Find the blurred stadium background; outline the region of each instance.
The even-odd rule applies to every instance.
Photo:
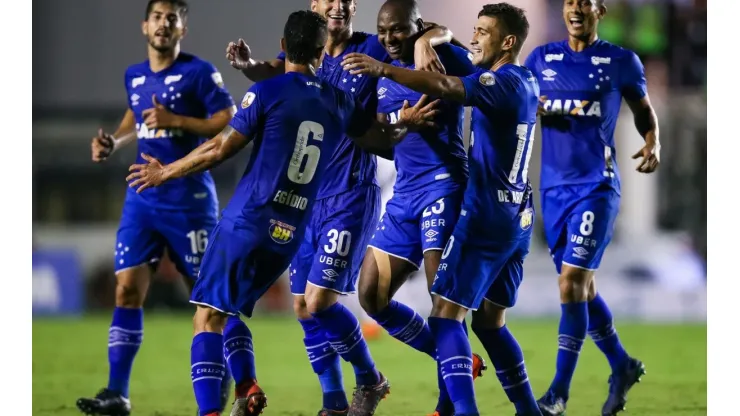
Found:
[[[54,394],[45,404],[34,405],[34,414],[74,414],[71,408],[77,395],[91,393],[105,381],[105,334],[115,286],[112,258],[116,229],[125,192],[125,173],[135,154],[133,145],[114,155],[105,165],[91,163],[89,143],[99,126],[112,132],[125,110],[124,69],[146,58],[145,43],[140,31],[146,0],[35,0],[33,16],[33,51],[43,51],[42,58],[33,60],[33,248],[34,400],[39,388]],[[641,147],[627,107],[616,131],[623,182],[623,199],[615,237],[597,274],[599,287],[619,320],[636,323],[618,327],[649,356],[652,343],[685,345],[668,356],[654,352],[669,373],[677,364],[673,360],[701,360],[685,374],[688,392],[673,385],[666,402],[692,399],[669,414],[706,414],[706,151],[707,147],[706,82],[706,0],[606,0],[610,11],[600,27],[600,37],[636,51],[644,61],[651,98],[659,114],[663,147],[661,168],[651,177],[636,173],[630,155]],[[240,99],[251,83],[226,63],[223,52],[228,41],[245,37],[256,58],[271,58],[277,54],[284,21],[291,11],[308,7],[309,0],[190,0],[189,33],[182,48],[217,65],[235,101]],[[140,361],[157,363],[167,376],[146,374],[145,363],[137,364],[132,388],[164,388],[148,376],[174,380],[169,371],[182,373],[176,385],[184,387],[168,400],[177,404],[176,410],[161,409],[155,395],[146,414],[185,414],[192,397],[181,361],[186,359],[189,333],[187,293],[172,265],[164,260],[150,289],[146,310],[149,318],[160,312],[148,330]],[[510,313],[520,324],[527,359],[541,364],[545,374],[532,379],[545,383],[552,374],[556,321],[559,311],[555,272],[540,230],[533,242],[517,307]],[[300,345],[300,331],[289,320],[292,304],[285,278],[261,301],[256,324],[266,335],[256,348],[269,354],[263,369],[282,359],[271,347],[283,341],[282,327],[296,340],[290,358],[304,374],[295,382],[316,389]],[[511,0],[527,11],[532,29],[523,51],[524,57],[536,45],[565,37],[561,14],[562,0]],[[467,43],[476,14],[486,0],[424,0],[420,2],[423,18],[449,26],[457,38]],[[247,152],[214,171],[222,206],[227,202],[247,160]],[[380,339],[376,360],[424,368],[426,362],[405,350]],[[422,277],[404,286],[398,296],[426,315],[431,306]],[[595,361],[593,369],[579,372],[577,382],[588,388],[594,376],[599,383],[592,399],[597,403],[605,386],[605,365],[591,347],[586,356]],[[354,29],[374,32],[376,13],[383,0],[360,0]],[[145,353],[150,342],[160,342],[174,353],[182,352],[182,359],[157,362],[160,348]],[[395,173],[391,163],[381,163],[378,171],[388,199]],[[432,408],[409,401],[408,405],[385,414],[415,414]],[[82,354],[94,361],[71,373],[63,360],[76,361]],[[67,334],[60,328],[74,328],[87,336],[75,342],[61,340]],[[539,146],[529,169],[536,188],[539,181]],[[37,370],[37,362],[56,354],[60,359],[51,369]],[[427,373],[419,382],[433,390]],[[496,406],[505,406],[503,396],[497,393]],[[349,298],[347,302],[360,314],[356,300]],[[664,414],[656,408],[639,414]],[[70,389],[70,380],[86,389]],[[674,372],[675,384],[684,380]]]

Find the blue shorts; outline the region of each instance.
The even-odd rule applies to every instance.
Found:
[[[534,209],[527,207],[514,218],[505,234],[513,237],[504,241],[498,240],[492,235],[488,238],[481,236],[480,226],[470,220],[470,212],[461,215],[453,233],[443,251],[441,262],[434,280],[431,292],[450,302],[460,305],[469,310],[477,310],[484,299],[502,307],[509,308],[515,305],[519,286],[523,279],[523,262],[529,250],[534,218]]]
[[[117,240],[115,248],[115,273],[144,264],[158,263],[166,247],[170,257],[180,273],[191,278],[196,278],[211,233],[217,222],[217,212],[186,212],[156,209],[140,203],[124,202],[121,220],[117,234]]]
[[[588,270],[598,270],[603,254],[613,235],[614,226],[619,209],[620,196],[614,189],[605,184],[588,184],[586,185],[568,185],[545,189],[541,193],[545,236],[558,273],[560,273],[562,264]]]
[[[448,239],[452,232],[459,215],[464,189],[444,189],[444,190],[394,194],[386,205],[386,210],[370,242],[369,246],[396,257],[407,261],[418,269],[422,263],[424,252],[432,250],[443,250]]]
[[[297,253],[290,265],[290,276],[291,292],[295,295],[304,295],[307,283],[343,294],[354,293],[360,269],[367,246],[378,220],[380,205],[380,189],[375,185],[361,185],[349,191],[316,201],[313,209],[311,219]]]
[[[249,229],[235,225],[232,221],[222,219],[214,228],[211,239],[203,259],[201,270],[194,286],[190,302],[196,304],[206,306],[231,315],[243,314],[250,317],[257,301],[287,269],[292,258],[298,247],[297,242],[291,239],[295,229],[286,229],[283,223],[272,224],[269,229]]]

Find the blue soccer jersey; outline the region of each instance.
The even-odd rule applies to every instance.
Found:
[[[597,269],[606,248],[611,239],[619,208],[620,176],[616,158],[614,133],[623,98],[634,101],[643,98],[647,93],[646,81],[643,67],[638,57],[632,52],[604,41],[598,40],[580,52],[573,51],[566,40],[537,47],[527,59],[526,64],[538,77],[544,97],[542,123],[542,170],[541,189],[545,236],[558,272],[563,264],[589,270]]]
[[[233,100],[224,87],[221,75],[213,65],[191,54],[181,53],[172,65],[162,71],[154,72],[150,69],[149,60],[131,66],[126,70],[125,79],[129,107],[135,115],[138,149],[136,163],[147,163],[141,159],[140,153],[149,154],[164,163],[169,163],[183,157],[208,139],[179,129],[149,129],[144,123],[143,111],[154,107],[154,98],[170,112],[188,117],[205,118],[217,112],[234,106]],[[200,174],[174,180],[160,187],[147,189],[139,195],[130,187],[126,199],[134,202],[143,202],[152,207],[184,211],[217,210],[218,203],[213,180],[209,172],[204,172]]]
[[[442,259],[432,290],[434,294],[470,309],[477,309],[483,298],[505,307],[513,306],[522,276],[522,264],[527,253],[532,230],[533,216],[530,186],[526,175],[532,148],[532,139],[536,121],[539,90],[536,80],[530,71],[523,67],[507,64],[494,72],[483,70],[462,79],[465,90],[465,104],[473,107],[471,142],[469,152],[470,175],[459,220],[442,254]]]
[[[224,210],[204,257],[201,273],[194,289],[192,299],[194,303],[205,304],[229,313],[251,315],[253,305],[288,266],[300,243],[332,155],[347,133],[360,136],[371,126],[372,119],[352,97],[315,77],[297,73],[288,73],[256,84],[247,92],[230,126],[253,141],[254,147],[250,160],[230,202]]]

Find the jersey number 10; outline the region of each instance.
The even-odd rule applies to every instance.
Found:
[[[287,175],[292,182],[299,184],[308,184],[314,177],[320,158],[321,152],[319,146],[308,144],[310,140],[323,141],[324,133],[324,127],[319,123],[312,121],[303,121],[299,126],[292,156],[288,166]]]

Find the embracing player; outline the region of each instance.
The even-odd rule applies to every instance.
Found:
[[[129,381],[134,359],[143,339],[143,305],[153,271],[166,248],[170,257],[191,286],[198,273],[198,267],[211,231],[217,221],[218,203],[213,179],[207,171],[139,194],[129,190],[125,200],[115,248],[116,302],[108,340],[109,374],[108,386],[92,398],[80,398],[76,405],[83,413],[124,416],[130,414]],[[233,100],[223,86],[221,75],[213,65],[194,56],[180,51],[180,42],[187,32],[187,2],[180,0],[149,0],[141,29],[148,42],[148,59],[126,69],[125,84],[128,97],[128,108],[119,127],[113,135],[101,132],[92,140],[92,159],[97,162],[105,161],[113,152],[137,139],[138,152],[153,155],[166,163],[177,160],[220,131],[227,125],[235,111]],[[228,399],[228,377],[224,385],[223,405]]]
[[[406,134],[406,125],[420,126],[434,117],[433,103],[424,107],[423,100],[413,108],[406,107],[401,114],[401,125],[389,126],[376,122],[351,95],[334,87],[313,73],[322,55],[327,35],[327,22],[315,12],[301,11],[291,14],[285,26],[282,46],[286,53],[285,74],[255,84],[245,95],[238,113],[224,131],[183,158],[167,165],[147,156],[148,165],[132,165],[131,186],[142,190],[206,170],[231,157],[251,141],[255,142],[254,151],[232,199],[214,230],[190,301],[198,306],[194,319],[195,334],[191,350],[192,380],[201,415],[218,415],[219,387],[224,368],[224,354],[237,384],[237,397],[231,415],[257,415],[267,405],[266,396],[257,383],[251,334],[245,325],[234,330],[229,323],[240,314],[251,316],[256,302],[287,268],[303,239],[320,186],[326,175],[334,153],[347,135],[363,146],[379,151],[389,149]],[[377,370],[366,346],[360,337],[356,318],[350,313],[330,309],[313,312],[312,317],[325,332],[326,339],[337,353],[356,368],[358,375],[372,381],[385,380]],[[348,413],[355,416],[370,416],[375,410],[352,406]]]
[[[347,414],[349,405],[344,391],[339,354],[327,341],[326,332],[314,315],[340,316],[357,321],[344,306],[337,302],[340,295],[355,292],[358,274],[366,248],[378,222],[380,207],[380,191],[375,181],[376,169],[375,156],[359,148],[349,137],[345,137],[333,155],[324,180],[319,188],[311,219],[299,250],[290,268],[291,291],[294,295],[294,310],[304,331],[304,342],[312,368],[319,378],[323,394],[323,408],[319,413],[339,415]],[[377,36],[352,30],[352,23],[357,7],[356,0],[311,0],[311,9],[327,20],[329,34],[317,76],[355,97],[362,103],[369,115],[376,116],[377,94],[377,79],[364,76],[353,76],[342,68],[341,61],[348,53],[364,53],[386,63],[391,61]],[[283,72],[285,54],[282,53],[273,61],[257,61],[252,58],[248,47],[242,39],[227,46],[227,59],[253,81],[262,80]],[[390,389],[386,380],[355,368],[357,387],[352,399],[352,408],[360,407],[370,412]],[[450,41],[452,36],[446,29],[438,27],[428,30],[417,42],[418,67],[430,69],[442,67],[432,46]],[[366,348],[364,341],[355,348]],[[355,336],[363,337],[359,330]]]
[[[523,261],[529,249],[534,213],[527,171],[532,149],[532,138],[536,121],[539,89],[535,78],[529,70],[518,65],[518,55],[527,36],[529,25],[523,10],[506,3],[485,5],[479,14],[471,46],[473,61],[480,68],[475,74],[462,78],[410,70],[377,62],[366,56],[353,54],[346,57],[343,65],[352,72],[384,76],[419,92],[459,102],[473,107],[471,145],[468,153],[470,174],[459,218],[441,256],[441,263],[432,286],[433,310],[428,321],[436,342],[438,362],[457,416],[479,415],[475,398],[470,345],[462,323],[468,310],[474,310],[472,328],[485,348],[509,399],[514,403],[518,415],[540,415],[528,378],[521,349],[505,325],[505,310],[514,305],[518,288],[522,280]]]
[[[527,59],[526,64],[539,78],[542,97],[541,117],[543,140],[541,191],[543,216],[547,242],[558,272],[562,312],[559,331],[556,373],[548,392],[538,401],[545,415],[561,415],[565,413],[571,381],[584,340],[588,333],[608,360],[612,371],[608,396],[601,413],[606,416],[615,415],[624,408],[627,393],[645,372],[642,362],[629,356],[622,346],[614,326],[610,309],[595,289],[594,274],[611,239],[620,201],[620,177],[616,159],[614,133],[623,97],[634,114],[635,125],[646,143],[632,158],[643,158],[636,170],[649,174],[658,168],[660,147],[657,117],[649,100],[643,66],[634,52],[598,39],[597,32],[598,22],[606,13],[604,0],[564,0],[563,15],[569,36],[566,40],[537,47]]]
[[[423,259],[425,265],[427,280],[430,288],[440,262],[441,252],[457,220],[468,175],[467,157],[462,138],[463,104],[445,99],[441,104],[437,127],[410,134],[392,153],[384,156],[394,160],[397,173],[393,195],[385,207],[385,214],[375,230],[364,258],[359,281],[359,299],[364,310],[392,336],[435,359],[436,347],[433,336],[424,319],[410,307],[392,299],[396,292],[412,273],[418,270]],[[377,26],[379,40],[393,60],[392,65],[403,68],[414,69],[414,45],[424,28],[417,2],[407,0],[387,0],[378,13]],[[387,78],[378,80],[378,120],[385,123],[395,123],[405,101],[415,105],[421,94]],[[434,48],[446,73],[452,76],[467,76],[477,71],[466,49],[446,43]],[[452,414],[453,408],[440,373],[439,378],[440,396],[436,408],[440,414]],[[481,356],[474,355],[474,376],[479,375],[485,367]]]

